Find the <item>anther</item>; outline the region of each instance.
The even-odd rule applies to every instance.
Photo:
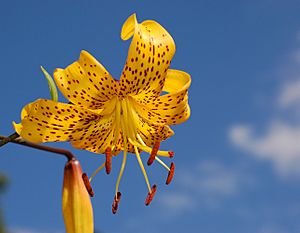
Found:
[[[168,151],[169,157],[172,158],[174,157],[174,152],[172,151]]]
[[[106,159],[105,163],[106,173],[109,174],[110,174],[112,165],[112,152],[110,147],[108,147],[105,151]]]
[[[89,194],[92,198],[94,195],[94,193],[90,182],[88,177],[86,173],[83,173],[82,176],[83,181],[88,193],[89,193]]]
[[[155,142],[153,147],[149,158],[147,162],[148,165],[150,166],[153,162],[154,161],[160,146],[160,142],[158,141]]]
[[[153,185],[151,189],[151,192],[148,192],[148,194],[145,201],[145,205],[148,206],[150,204],[153,199],[156,192],[157,187],[155,186],[157,185]]]
[[[175,164],[172,162],[170,166],[170,168],[166,182],[167,185],[170,184],[171,180],[172,181],[174,174]]]
[[[120,201],[121,196],[121,192],[118,192],[115,196],[113,201],[112,208],[112,213],[115,214],[116,214],[116,213],[118,209],[118,205]]]

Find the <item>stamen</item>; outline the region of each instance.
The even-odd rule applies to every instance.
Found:
[[[143,146],[147,146],[146,145],[142,139],[140,135],[141,134],[136,133],[138,134],[136,135],[138,139],[138,140]]]
[[[92,174],[90,177],[89,182],[91,182],[93,178],[97,175],[98,172],[104,168],[105,164],[105,162],[99,166]]]
[[[134,136],[132,129],[136,127],[133,126],[132,128],[132,123],[133,123],[129,117],[128,111],[126,103],[126,100],[122,100],[121,103],[122,111],[123,115],[122,120],[123,120],[125,124],[122,127],[122,131],[123,129],[126,131],[123,131],[128,138],[132,138],[133,140]]]
[[[148,187],[149,192],[151,192],[150,184],[148,178],[148,177],[143,164],[137,148],[138,147],[134,146],[136,156],[141,169],[145,179],[146,183]]]
[[[118,177],[116,184],[116,195],[118,194],[118,190],[122,175],[123,175],[124,170],[126,162],[127,156],[127,152],[128,151],[124,150],[123,157],[123,159],[120,171]]]
[[[130,143],[136,146],[146,152],[150,154],[151,154],[152,150],[154,149],[146,145],[139,133],[137,133],[136,128],[137,127],[134,127],[134,131],[135,135],[138,140],[138,141],[135,140],[131,142]],[[134,106],[130,101],[130,99],[127,100],[128,109],[130,117],[133,122],[138,122],[139,120],[137,114],[134,110]],[[170,151],[161,151],[157,149],[156,155],[168,157],[172,157],[174,154],[174,152]]]
[[[160,144],[159,140],[158,142],[157,140],[154,145],[149,158],[147,162],[147,163],[149,167],[154,161],[156,157]]]
[[[109,174],[110,174],[112,165],[112,152],[110,147],[108,147],[105,152],[106,158],[105,167],[106,169],[106,173]]]
[[[123,121],[120,121],[123,134],[123,142],[124,146],[123,159],[120,171],[118,177],[116,184],[116,197],[118,193],[118,190],[121,178],[123,174],[126,163],[127,157],[127,139],[125,135],[124,134],[124,126]]]
[[[156,192],[156,185],[153,185],[150,192],[148,194],[145,201],[145,205],[148,206],[151,202],[153,199]]]
[[[135,141],[135,136],[137,133],[136,123],[134,122],[136,122],[133,115],[133,106],[131,104],[129,99],[125,99],[127,100],[124,102],[126,102],[127,112],[129,128],[131,135],[130,135]]]
[[[112,206],[112,213],[115,214],[116,214],[116,213],[118,209],[118,205],[120,201],[121,196],[121,192],[117,192],[117,193],[114,198]]]
[[[170,171],[170,169],[160,158],[156,157],[155,156],[155,160],[156,160],[164,167],[169,171]]]
[[[172,151],[168,151],[170,159],[171,158],[175,157],[174,156],[174,152]]]
[[[121,108],[120,103],[121,102],[117,101],[116,106],[116,110],[115,117],[116,115],[115,124],[115,129],[114,134],[115,132],[114,139],[113,148],[112,148],[113,150],[116,144],[117,146],[118,138],[119,140],[120,123],[121,125],[120,120]]]
[[[130,143],[135,146],[136,146],[146,152],[150,154],[151,154],[152,150],[152,148],[147,146],[142,140],[142,143],[141,144],[137,142],[132,140],[129,138]],[[170,157],[170,153],[173,157],[174,153],[175,152],[169,151],[164,151],[158,150],[156,155],[162,156],[165,157]],[[139,134],[137,134],[137,138],[141,137],[139,135]]]
[[[175,164],[172,162],[170,166],[170,170],[168,174],[168,176],[166,182],[167,185],[170,184],[171,180],[172,181],[174,174]]]
[[[86,173],[83,173],[82,176],[83,181],[87,190],[87,191],[92,198],[94,195],[94,193],[90,182],[88,177]]]

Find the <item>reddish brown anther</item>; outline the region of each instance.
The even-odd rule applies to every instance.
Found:
[[[174,156],[174,152],[173,151],[169,151],[168,153],[170,158],[173,158]]]
[[[151,192],[148,192],[148,194],[145,201],[145,205],[148,206],[150,204],[153,199],[156,192],[157,187],[155,186],[157,185],[153,185],[151,189]]]
[[[166,182],[167,185],[170,184],[171,180],[172,181],[174,174],[175,164],[172,162],[170,166],[170,170],[168,174],[168,176]]]
[[[120,201],[121,195],[120,191],[119,193],[118,191],[117,195],[115,195],[112,206],[112,213],[115,214],[116,214],[116,213],[118,209],[118,205]]]
[[[88,177],[86,173],[83,173],[82,176],[83,181],[88,193],[89,193],[89,194],[92,198],[94,195],[94,193],[90,182]]]
[[[108,174],[110,174],[112,165],[112,152],[110,147],[108,147],[105,152],[106,157],[105,166],[107,175]]]
[[[154,161],[160,146],[160,142],[158,141],[156,141],[153,147],[149,158],[147,162],[148,165],[150,166]]]

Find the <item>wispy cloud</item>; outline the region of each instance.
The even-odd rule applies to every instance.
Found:
[[[285,176],[289,175],[300,174],[300,125],[292,125],[285,122],[275,121],[268,126],[268,128],[264,134],[260,135],[255,135],[253,128],[245,125],[237,125],[233,126],[229,131],[229,136],[234,145],[252,154],[257,158],[265,160],[269,160],[275,167],[279,174]]]
[[[195,202],[195,199],[192,197],[188,195],[182,193],[178,193],[168,192],[169,193],[164,193],[159,196],[159,202],[163,204],[163,206],[170,210],[175,214],[180,213],[184,210],[187,210],[192,209],[195,207],[193,203]]]
[[[285,84],[283,84],[283,87],[281,92],[279,95],[278,102],[280,107],[285,109],[289,107],[293,107],[300,108],[300,79],[298,80],[289,82]],[[299,54],[299,64],[300,62],[300,52]]]
[[[8,233],[62,233],[65,231],[56,230],[58,231],[44,230],[31,229],[20,227],[11,227],[10,229],[9,227]]]
[[[188,211],[192,211],[201,206],[202,209],[214,209],[219,207],[226,198],[231,198],[238,194],[240,190],[242,190],[245,185],[249,185],[252,181],[250,177],[237,167],[231,166],[226,166],[222,163],[217,161],[203,161],[205,162],[200,162],[186,169],[181,169],[176,172],[176,182],[177,192],[176,190],[169,193],[165,193],[157,197],[162,209],[167,209],[174,214],[182,214]]]
[[[295,50],[290,53],[289,62],[285,63],[281,69],[280,76],[284,77],[280,90],[270,105],[275,106],[274,113],[270,118],[269,122],[266,124],[264,132],[256,133],[256,126],[251,126],[248,124],[242,124],[238,123],[231,126],[228,133],[230,141],[238,148],[247,152],[257,158],[270,161],[274,166],[279,175],[287,177],[288,176],[300,175],[300,122],[299,118],[300,108],[300,48],[295,48]],[[297,36],[299,40],[300,31]]]
[[[272,225],[265,225],[267,226],[263,226],[256,232],[259,233],[286,233],[287,231],[280,228],[280,227]]]

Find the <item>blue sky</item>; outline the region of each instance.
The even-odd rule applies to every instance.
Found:
[[[130,157],[121,183],[122,201],[117,215],[111,215],[111,204],[114,193],[114,187],[121,161],[120,157],[114,158],[112,174],[108,176],[103,172],[94,179],[93,186],[96,194],[93,199],[96,228],[103,233],[161,232],[246,233],[300,233],[300,119],[300,2],[295,0],[211,1],[98,1],[94,0],[55,1],[8,1],[1,3],[0,24],[1,74],[0,97],[2,104],[0,111],[0,135],[8,135],[13,131],[11,122],[19,120],[22,106],[40,97],[49,98],[48,86],[39,68],[41,64],[50,72],[59,67],[64,67],[76,60],[82,48],[89,51],[107,68],[114,77],[118,78],[125,62],[129,43],[120,40],[120,29],[127,17],[136,11],[139,21],[154,19],[163,25],[175,39],[177,49],[171,68],[183,70],[191,74],[190,103],[192,114],[189,122],[173,127],[175,134],[171,139],[163,143],[163,148],[172,148],[176,153],[174,159],[176,166],[174,181],[170,186],[165,186],[166,171],[157,165],[147,169],[152,182],[158,185],[156,197],[148,208],[143,204],[147,191],[142,174],[134,157]],[[5,211],[5,219],[11,233],[60,233],[64,231],[61,209],[61,193],[64,159],[51,154],[14,145],[7,145],[0,150],[0,170],[10,177],[10,186],[1,201]],[[77,155],[85,171],[89,174],[104,161],[104,156],[73,149],[66,143],[59,143],[55,146],[69,149]]]

